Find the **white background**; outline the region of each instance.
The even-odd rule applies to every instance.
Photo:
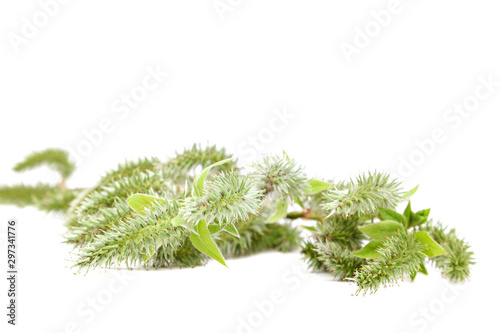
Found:
[[[330,274],[302,274],[300,253],[267,253],[228,262],[229,270],[213,262],[202,268],[127,273],[131,280],[108,300],[109,289],[122,286],[113,274],[96,271],[83,277],[66,268],[69,248],[62,244],[63,218],[32,209],[0,206],[0,219],[17,218],[20,224],[19,325],[8,332],[71,332],[74,324],[82,332],[156,331],[181,332],[237,332],[242,321],[253,324],[240,332],[324,332],[328,331],[423,332],[469,332],[482,327],[497,327],[493,303],[500,295],[496,286],[497,260],[494,256],[498,233],[498,160],[500,86],[496,86],[465,118],[446,112],[456,104],[474,101],[476,88],[482,92],[480,77],[500,82],[499,1],[401,1],[389,23],[380,29],[371,13],[392,8],[389,1],[304,1],[222,0],[231,10],[220,15],[211,1],[71,1],[61,5],[45,25],[25,38],[26,26],[35,17],[44,21],[39,1],[3,1],[0,5],[0,108],[2,116],[0,135],[0,184],[58,180],[48,169],[17,175],[10,168],[30,152],[51,147],[75,149],[86,140],[85,132],[94,133],[94,142],[68,184],[73,187],[91,186],[108,169],[125,160],[146,156],[166,157],[196,142],[222,145],[245,161],[254,153],[285,151],[303,165],[310,176],[343,179],[374,168],[400,174],[406,189],[421,185],[411,204],[418,209],[432,207],[431,217],[455,228],[471,243],[478,259],[470,282],[457,289],[448,287],[437,271],[369,297],[352,297],[355,287],[346,283],[332,282]],[[128,114],[114,111],[122,95],[139,88],[149,68],[158,68],[170,75]],[[92,296],[108,301],[98,312],[80,314]],[[284,126],[273,127],[276,110],[286,109],[294,115]],[[267,304],[274,292],[282,292],[282,303],[263,311],[254,303]],[[361,46],[359,29],[379,29]],[[103,120],[113,124],[101,139],[95,131]],[[358,45],[357,53],[346,58],[340,46]],[[413,172],[402,172],[402,159],[416,161]],[[429,144],[433,131],[445,133],[441,141]],[[427,141],[427,156],[418,147],[417,142]],[[258,149],[249,149],[252,137],[258,137]],[[1,327],[7,326],[3,309]]]

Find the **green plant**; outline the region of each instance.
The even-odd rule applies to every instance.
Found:
[[[265,156],[244,174],[237,166],[237,162],[223,149],[194,145],[166,161],[151,157],[127,162],[108,172],[92,187],[84,189],[68,189],[65,182],[75,169],[66,152],[54,149],[33,153],[15,167],[15,171],[23,171],[45,164],[62,175],[57,185],[39,184],[34,186],[22,185],[0,187],[0,203],[22,206],[33,205],[44,210],[65,213],[67,229],[66,242],[74,246],[74,266],[80,271],[124,265],[128,267],[193,267],[204,264],[210,257],[226,266],[225,258],[247,255],[267,250],[291,251],[299,246],[311,269],[331,273],[335,278],[354,282],[357,286],[356,293],[376,292],[379,288],[393,285],[405,277],[414,279],[418,273],[427,274],[425,263],[430,262],[452,281],[463,281],[469,278],[474,259],[468,244],[457,236],[454,229],[449,230],[429,219],[430,209],[413,212],[409,200],[418,188],[404,192],[399,182],[382,172],[368,172],[348,181],[336,182],[308,178],[302,167],[285,154]],[[312,226],[302,226],[310,235],[303,241],[301,237],[301,230],[291,224],[296,221],[314,221]],[[405,212],[398,213],[395,208],[407,200]]]

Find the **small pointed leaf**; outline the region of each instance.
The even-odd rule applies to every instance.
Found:
[[[204,183],[209,171],[214,167],[217,166],[230,162],[233,158],[228,158],[230,159],[222,160],[220,161],[211,165],[206,168],[195,178],[193,186],[192,195],[193,196],[197,197],[201,196]]]
[[[430,213],[430,209],[424,209],[426,210],[421,210],[415,213],[412,213],[411,220],[411,226],[418,226],[426,222]]]
[[[277,205],[276,211],[272,216],[267,219],[265,223],[274,223],[280,220],[281,219],[286,217],[288,209],[288,202],[285,200],[280,200]]]
[[[420,243],[425,244],[427,245],[427,249],[422,252],[429,257],[432,257],[447,254],[447,252],[437,243],[432,239],[426,231],[419,231],[415,233],[415,235],[420,242]]]
[[[359,228],[364,234],[375,240],[384,241],[394,233],[400,230],[405,230],[402,224],[398,222],[392,221],[383,221],[377,223],[369,224],[365,226]]]
[[[303,226],[301,227],[311,232],[316,233],[320,231],[316,228],[317,227],[312,226]]]
[[[190,237],[192,244],[200,251],[227,267],[224,258],[221,253],[217,246],[211,237],[210,233],[205,221],[201,220],[194,228],[198,234],[191,232]]]
[[[137,193],[139,194],[134,194],[128,197],[127,200],[128,205],[135,211],[142,214],[143,210],[149,206],[153,205],[155,202],[159,202],[165,204],[167,203],[164,199],[152,196],[151,195],[141,194]]]
[[[208,231],[209,229],[210,234],[215,234],[221,231],[224,227],[224,226],[217,223],[215,224],[210,224],[208,227]]]
[[[411,196],[415,194],[418,189],[419,185],[417,185],[417,186],[408,191],[403,193],[402,196],[406,199],[408,200]]]
[[[381,255],[377,252],[378,247],[379,249],[383,243],[382,241],[374,240],[372,240],[364,247],[360,250],[355,252],[351,252],[351,255],[353,255],[357,257],[371,259],[377,258]]]
[[[183,225],[183,220],[181,214],[179,213],[178,215],[171,220],[171,222],[174,226],[178,226]]]
[[[313,179],[309,180],[309,185],[306,189],[304,193],[307,195],[310,195],[318,193],[323,191],[326,190],[332,186],[333,185],[319,180]]]
[[[379,211],[379,218],[383,221],[390,220],[402,223],[405,227],[407,226],[407,222],[406,217],[402,215],[393,210],[386,208],[380,208]]]
[[[425,275],[428,275],[428,273],[424,263],[421,263],[421,267],[419,271],[421,273]]]
[[[411,207],[411,203],[412,202],[408,201],[408,204],[403,214],[408,223],[407,226],[411,226],[412,224],[412,218],[411,220],[412,214]]]
[[[240,238],[240,237],[239,233],[237,229],[233,224],[229,224],[224,227],[223,230],[224,231],[238,238]]]

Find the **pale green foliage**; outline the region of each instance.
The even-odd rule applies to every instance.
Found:
[[[362,215],[374,213],[380,208],[393,208],[405,199],[402,195],[403,193],[400,187],[400,183],[390,179],[388,174],[377,172],[373,173],[369,172],[361,175],[345,184],[336,185],[325,194],[325,202],[323,206],[332,215],[338,214],[343,216],[358,215]]]
[[[206,222],[203,220],[194,226],[190,234],[190,239],[194,247],[196,247],[198,250],[227,267],[225,260],[219,249],[212,238],[211,234],[207,226]]]
[[[158,196],[144,194],[140,193],[135,193],[137,194],[133,194],[127,198],[127,203],[131,209],[132,208],[135,212],[142,213],[143,210],[157,201],[166,204],[166,201],[162,198],[156,197]]]

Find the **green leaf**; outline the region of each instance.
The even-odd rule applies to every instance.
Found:
[[[398,222],[392,221],[384,221],[376,223],[370,224],[359,228],[364,234],[375,240],[384,241],[394,233],[400,230],[405,230],[402,224]]]
[[[413,214],[411,210],[411,202],[409,201],[407,206],[403,214],[408,223],[407,222],[407,227],[411,226],[411,218]]]
[[[371,259],[378,258],[380,255],[376,250],[382,246],[383,242],[378,240],[372,240],[364,247],[360,250],[355,252],[351,252],[351,255],[353,255],[357,257]]]
[[[420,242],[427,245],[427,249],[422,252],[429,257],[433,257],[446,254],[448,253],[437,243],[432,239],[426,231],[419,231],[415,233],[415,235]]]
[[[301,200],[301,199],[294,196],[293,198],[294,202],[296,202],[303,210],[304,208],[304,204]]]
[[[428,217],[430,213],[431,209],[429,208],[430,209],[421,210],[415,213],[417,215],[423,217],[427,220]]]
[[[177,226],[183,225],[184,223],[183,219],[182,218],[181,213],[178,214],[178,215],[171,220],[172,225]]]
[[[198,250],[212,258],[227,267],[224,258],[221,253],[217,246],[211,237],[210,233],[205,221],[201,220],[194,228],[198,234],[191,232],[190,239],[192,243]]]
[[[240,238],[240,236],[237,229],[236,228],[233,224],[227,225],[222,225],[215,223],[216,224],[212,224],[208,225],[208,229],[211,235],[218,233],[222,231],[224,231],[238,238]]]
[[[412,283],[416,277],[417,273],[421,273],[425,275],[428,275],[427,269],[426,268],[423,262],[420,266],[420,267],[419,271],[415,273],[410,276],[411,278]]]
[[[133,194],[127,198],[127,202],[130,207],[131,208],[135,211],[141,214],[142,214],[143,210],[149,206],[153,205],[155,202],[159,202],[165,204],[167,203],[164,199],[144,194]]]
[[[204,183],[209,171],[214,167],[217,166],[230,162],[233,158],[229,158],[218,162],[211,165],[206,168],[195,178],[192,191],[192,196],[197,197],[201,196]]]
[[[310,195],[318,193],[323,191],[326,190],[332,186],[333,185],[319,180],[313,179],[309,180],[309,185],[304,192],[306,195]]]
[[[415,213],[412,213],[411,226],[418,226],[426,222],[430,213],[430,209],[424,209],[426,210],[421,210]]]
[[[402,196],[406,199],[408,200],[411,196],[415,194],[418,189],[419,185],[417,185],[417,186],[408,191],[403,193]]]
[[[304,226],[304,225],[301,227],[311,232],[312,232],[316,233],[320,231],[314,226]]]
[[[390,220],[402,223],[406,228],[407,226],[407,222],[406,217],[402,215],[393,210],[386,208],[379,208],[379,218],[383,221]]]
[[[240,238],[240,237],[239,233],[237,229],[233,224],[228,224],[230,225],[226,225],[223,230],[224,231],[238,238]]]
[[[264,222],[267,223],[274,223],[280,220],[281,219],[286,217],[288,209],[288,202],[285,200],[280,200],[277,205],[276,212]]]
[[[210,234],[215,234],[221,231],[224,227],[225,226],[215,223],[217,224],[210,224],[208,227],[208,231],[209,229]]]
[[[428,275],[428,273],[424,263],[421,263],[421,266],[419,272],[425,275]]]

